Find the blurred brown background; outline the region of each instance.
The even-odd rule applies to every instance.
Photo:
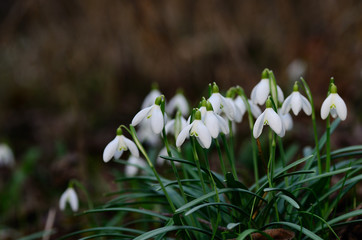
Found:
[[[112,139],[119,124],[128,124],[139,108],[152,83],[157,82],[160,89],[169,100],[179,87],[184,89],[193,106],[199,101],[202,93],[206,94],[207,84],[215,80],[223,91],[234,85],[241,85],[249,95],[252,88],[259,80],[262,70],[267,67],[273,70],[286,96],[290,93],[294,79],[288,75],[288,66],[295,60],[302,60],[307,66],[303,76],[309,83],[314,96],[317,112],[326,94],[330,77],[334,77],[340,94],[345,100],[348,107],[348,117],[333,137],[333,142],[337,147],[362,143],[361,113],[362,61],[362,1],[355,0],[335,1],[224,1],[208,0],[142,1],[56,0],[1,0],[0,8],[0,140],[7,142],[13,149],[19,166],[28,152],[35,148],[39,155],[28,174],[20,191],[22,198],[18,202],[18,210],[11,210],[0,224],[17,230],[20,235],[41,230],[50,206],[56,207],[59,196],[65,189],[70,178],[77,178],[83,182],[94,192],[107,192],[111,174],[108,167],[103,164],[101,156],[104,146]],[[295,132],[297,139],[313,144],[311,135]],[[311,126],[309,119],[296,124],[296,128],[303,129],[306,122]],[[99,179],[104,185],[87,181]],[[105,176],[99,176],[98,169],[105,171]],[[7,172],[5,181],[12,179]]]

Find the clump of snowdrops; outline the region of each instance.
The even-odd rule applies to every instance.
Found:
[[[361,220],[350,220],[362,214],[362,210],[357,208],[356,184],[361,181],[362,145],[331,150],[330,135],[347,116],[347,106],[339,95],[333,77],[326,86],[327,97],[320,108],[320,113],[316,112],[311,92],[304,78],[294,84],[292,93],[285,98],[282,90],[277,84],[273,72],[265,68],[258,84],[253,89],[249,99],[241,86],[232,87],[223,94],[215,83],[209,84],[209,95],[200,98],[200,103],[192,109],[181,91],[168,101],[157,88],[153,89],[145,99],[139,112],[134,117],[130,125],[121,125],[115,130],[116,136],[104,147],[103,162],[113,161],[125,166],[123,171],[117,173],[116,179],[120,190],[107,194],[113,198],[102,205],[85,210],[81,214],[96,216],[98,221],[94,227],[65,235],[62,239],[76,237],[86,239],[101,237],[105,239],[258,239],[264,237],[268,239],[321,239],[338,238],[338,230],[348,224],[359,224]],[[297,159],[283,144],[283,137],[293,130],[293,123],[301,113],[311,117],[312,127],[308,129],[315,138],[309,144],[315,147],[306,148],[304,157]],[[249,154],[254,170],[248,177],[253,179],[252,185],[241,182],[238,163],[250,160],[242,158],[235,140],[238,127],[241,121],[247,121],[250,129]],[[74,211],[78,210],[78,199],[71,185],[61,199],[60,206],[64,209],[67,200]],[[316,119],[320,116],[326,122],[323,135],[318,135]],[[336,211],[343,197],[347,204],[343,211]],[[340,176],[332,185],[331,178],[336,175]],[[211,158],[215,167],[210,169]]]

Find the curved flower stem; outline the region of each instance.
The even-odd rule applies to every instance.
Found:
[[[267,175],[270,189],[271,188],[273,188],[273,179],[275,163],[276,142],[276,135],[277,134],[273,133],[272,134],[270,145],[270,155],[268,165]],[[276,220],[279,221],[279,214],[276,202],[274,202],[274,206],[276,215]],[[270,196],[274,195],[274,193],[273,192]]]
[[[330,117],[329,114],[326,120],[326,172],[329,172],[330,170],[331,158],[331,154],[330,137]]]
[[[144,156],[147,162],[154,174],[157,179],[164,194],[171,208],[173,213],[174,213],[176,209],[168,193],[165,188],[163,183],[155,168],[153,164],[150,160],[147,153],[146,152],[139,140],[136,134],[136,132],[133,126],[131,124],[130,126],[130,130],[125,127],[129,132],[131,134],[134,141],[137,146]]]
[[[220,145],[218,141],[218,139],[214,139],[214,140],[217,150],[220,162],[221,169],[223,174],[226,180],[226,175],[225,164],[223,158],[221,149]]]
[[[234,163],[232,155],[228,146],[228,144],[225,134],[221,133],[221,137],[227,154],[230,165],[232,169],[232,173],[235,180],[239,180],[238,179]]]
[[[239,94],[243,100],[247,110],[248,116],[249,126],[251,135],[252,147],[252,153],[254,169],[254,174],[255,178],[256,188],[257,190],[259,187],[259,175],[257,157],[257,151],[258,153],[256,141],[254,137],[253,136],[253,131],[254,123],[253,116],[251,110],[250,105],[243,89],[239,86],[237,88],[238,95]]]
[[[312,119],[313,127],[315,142],[315,151],[317,155],[318,166],[318,170],[321,175],[322,171],[322,166],[320,154],[319,145],[318,135],[317,131],[316,122],[315,110],[313,100],[313,98],[309,87],[305,80],[301,77],[300,79],[302,82],[306,93],[309,101],[310,101],[312,109]]]
[[[198,173],[201,183],[202,189],[203,189],[203,193],[206,194],[206,189],[204,180],[202,175],[200,163],[196,148],[196,145],[194,137],[192,135],[191,139],[193,152],[194,159],[197,167]]]
[[[180,179],[177,169],[174,163],[174,161],[171,161],[171,165],[177,180],[181,194],[183,198],[185,203],[187,203],[187,199],[181,182]],[[172,154],[169,145],[166,135],[165,126],[163,129],[162,135],[162,139],[164,143],[169,157],[172,157]]]
[[[283,169],[286,165],[286,161],[284,149],[282,142],[281,137],[278,136],[277,139],[278,137],[278,144],[281,157],[282,161],[282,163]],[[288,187],[289,185],[288,177],[287,176],[284,178],[285,182],[285,186]],[[285,173],[287,173],[286,171]]]

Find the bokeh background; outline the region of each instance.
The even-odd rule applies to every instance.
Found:
[[[340,94],[345,100],[348,107],[348,117],[331,139],[335,147],[362,143],[361,109],[362,105],[362,1],[354,0],[337,1],[333,0],[317,1],[225,1],[217,0],[131,1],[111,0],[107,1],[91,0],[1,0],[0,5],[0,140],[9,144],[14,152],[17,161],[13,168],[1,167],[0,172],[0,191],[7,194],[0,204],[0,238],[11,239],[43,230],[49,209],[56,209],[60,195],[66,189],[69,179],[76,178],[86,186],[95,202],[104,202],[103,194],[113,189],[112,163],[105,165],[102,160],[102,153],[105,146],[114,136],[116,127],[121,124],[128,124],[139,109],[144,97],[150,90],[152,83],[158,83],[159,88],[169,100],[181,87],[192,106],[196,105],[202,95],[206,96],[208,83],[215,81],[223,92],[233,85],[241,85],[249,95],[252,88],[260,79],[260,74],[264,68],[272,69],[286,96],[290,93],[293,83],[301,75],[307,80],[314,95],[315,105],[318,112],[326,94],[330,77],[334,77]],[[295,132],[288,137],[300,142],[300,151],[304,145],[313,144],[312,134],[302,129],[311,128],[311,120],[302,116],[300,121],[295,121]],[[72,218],[70,214],[57,211],[55,226],[59,235],[82,227],[82,220]],[[85,196],[80,193],[81,202],[86,203]]]

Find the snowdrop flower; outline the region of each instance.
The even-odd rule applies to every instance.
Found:
[[[151,123],[151,128],[154,134],[160,134],[164,126],[164,116],[161,110],[160,106],[162,101],[164,101],[164,96],[162,95],[158,97],[157,97],[153,105],[145,108],[136,114],[132,121],[131,125],[135,126],[139,124],[143,119],[149,120]]]
[[[260,108],[249,99],[248,98],[248,102],[250,107],[251,112],[255,119],[259,117],[262,113]]]
[[[220,132],[224,132],[222,133],[227,134],[229,133],[229,130],[227,122],[220,116],[213,111],[211,103],[207,101],[206,105],[207,111],[205,115],[205,118],[204,123],[208,130],[212,138],[217,138]]]
[[[145,161],[141,158],[134,156],[131,155],[128,160],[128,163],[130,163],[130,165],[126,165],[125,168],[125,174],[127,177],[131,177],[135,176],[138,172],[140,168],[145,168],[147,165]]]
[[[228,100],[219,93],[219,89],[215,82],[214,84],[213,82],[212,91],[212,93],[208,100],[211,104],[213,108],[214,111],[218,114],[219,114],[222,112],[224,112],[226,116],[227,116],[229,120],[233,120],[234,118],[234,110],[231,98],[230,101]]]
[[[158,135],[154,134],[151,128],[151,124],[149,120],[148,122],[147,119],[145,119],[141,121],[137,130],[137,136],[140,141],[140,142],[148,144],[151,146],[158,146],[160,143],[160,139]]]
[[[123,130],[119,127],[117,130],[117,136],[109,143],[108,144],[104,150],[103,154],[103,158],[104,162],[108,162],[110,160],[114,157],[118,159],[122,155],[124,151],[130,150],[131,154],[137,157],[139,156],[139,152],[137,147],[134,142],[127,138],[123,136],[122,131]]]
[[[239,123],[241,122],[244,115],[246,111],[246,107],[244,102],[240,96],[239,95],[233,100],[235,108],[235,113],[234,118],[235,122]]]
[[[79,203],[77,195],[75,191],[72,187],[68,187],[66,191],[62,194],[59,203],[59,207],[61,210],[65,210],[66,206],[66,203],[69,203],[70,206],[73,212],[74,212],[78,211],[79,205]]]
[[[270,93],[269,78],[268,70],[264,70],[262,74],[262,78],[260,82],[253,88],[251,94],[251,98],[252,102],[256,104],[263,105],[266,101]],[[285,101],[284,100],[284,96],[282,91],[280,87],[278,85],[277,87],[278,101],[281,102]]]
[[[179,110],[176,114],[175,119],[173,119],[167,122],[167,123],[165,126],[165,128],[166,134],[170,133],[176,135],[174,136],[178,136],[182,129],[187,126],[187,122],[182,116],[180,111]]]
[[[179,110],[183,116],[185,116],[189,114],[189,106],[187,101],[185,97],[182,92],[178,92],[168,103],[166,106],[166,112],[171,115],[174,111]]]
[[[312,109],[311,105],[307,99],[299,93],[298,88],[297,82],[295,82],[293,89],[293,93],[288,96],[285,100],[282,106],[281,111],[282,115],[288,113],[291,108],[293,112],[296,117],[301,110],[302,109],[307,115],[311,115],[312,111]]]
[[[0,166],[4,165],[5,166],[10,166],[10,167],[14,165],[15,161],[14,160],[14,156],[12,151],[8,145],[6,144],[0,144]]]
[[[347,116],[347,108],[345,103],[343,99],[338,95],[337,91],[337,87],[332,82],[330,93],[329,95],[324,101],[321,108],[321,117],[322,119],[326,119],[329,113],[330,113],[333,118],[335,118],[338,116],[341,120],[345,120]]]
[[[141,106],[141,110],[142,109],[146,108],[154,104],[155,101],[157,97],[159,97],[161,94],[159,90],[157,89],[157,85],[153,85],[155,86],[152,86],[152,90],[149,93],[145,98]]]
[[[291,130],[293,127],[293,121],[291,115],[289,113],[283,114],[282,113],[281,109],[278,109],[278,114],[280,117],[282,121],[284,129],[287,131]]]
[[[176,143],[176,147],[180,147],[188,136],[194,136],[202,147],[205,148],[209,148],[211,144],[212,139],[208,129],[204,124],[201,119],[201,113],[200,111],[196,111],[195,116],[195,120],[190,124],[185,127],[180,133],[177,138]]]
[[[269,125],[275,133],[282,137],[284,136],[285,132],[282,121],[278,114],[271,108],[272,104],[270,99],[269,98],[266,102],[266,108],[264,112],[259,116],[255,122],[254,126],[253,133],[254,138],[258,138],[261,135],[263,128],[264,125]]]

